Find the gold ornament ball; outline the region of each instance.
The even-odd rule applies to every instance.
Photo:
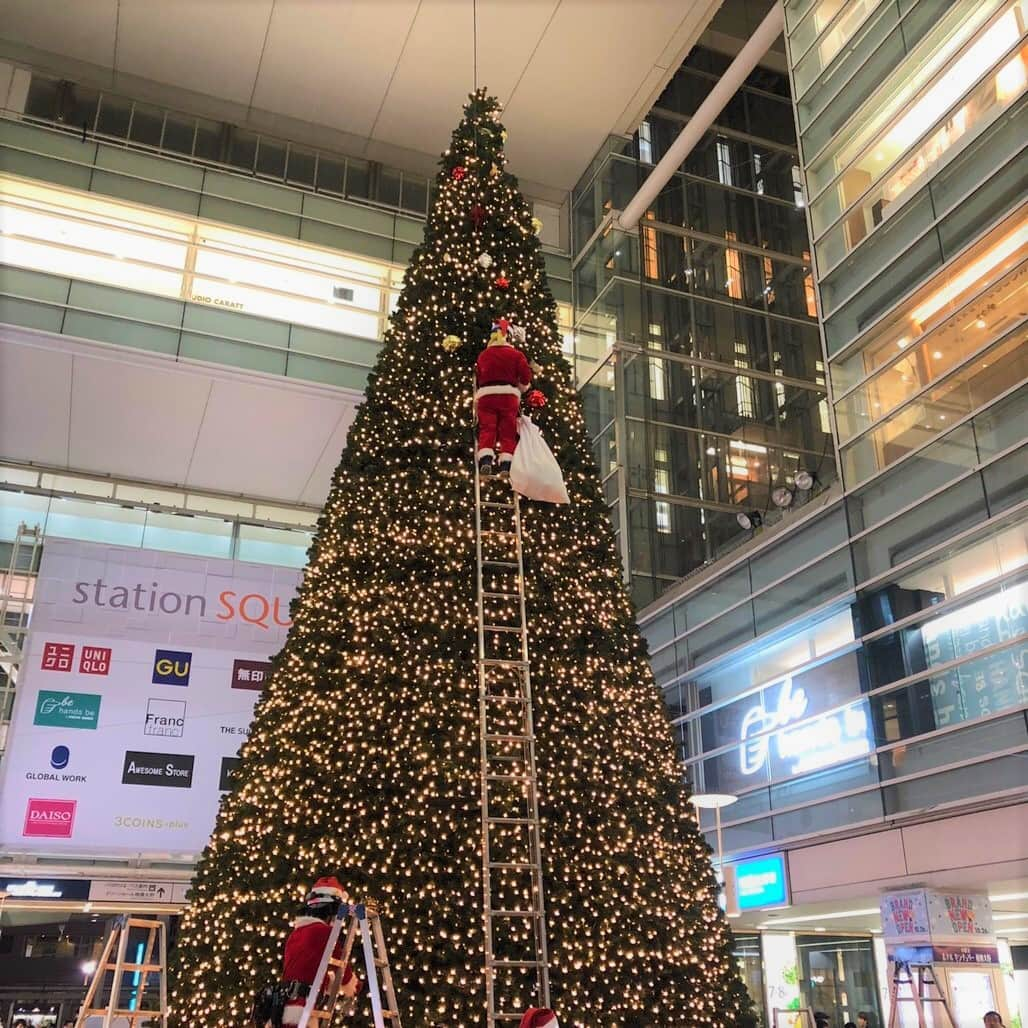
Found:
[[[446,352],[451,353],[458,349],[461,345],[461,338],[455,335],[451,334],[444,337],[441,344],[443,348]]]
[[[532,229],[537,235],[543,227],[543,221],[537,217],[533,217],[531,220]]]

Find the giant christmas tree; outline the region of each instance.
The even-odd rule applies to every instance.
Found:
[[[233,791],[226,797],[199,866],[172,965],[173,1007],[178,1025],[240,1026],[255,989],[278,975],[282,943],[303,891],[321,872],[337,873],[353,892],[381,900],[405,1028],[484,1025],[481,832],[472,483],[472,366],[499,315],[526,331],[525,352],[544,370],[537,383],[549,401],[536,417],[565,471],[571,506],[523,503],[523,527],[553,1001],[563,1026],[610,1028],[744,1025],[753,1016],[734,965],[705,845],[693,820],[671,734],[627,597],[570,367],[565,359],[531,212],[505,167],[497,101],[477,91],[444,156],[423,243],[413,256],[382,352],[332,484],[293,613],[294,624],[256,713]]]

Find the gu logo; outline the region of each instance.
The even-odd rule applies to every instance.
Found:
[[[152,683],[179,686],[188,686],[190,675],[192,652],[172,651],[158,649],[155,653],[153,668]]]

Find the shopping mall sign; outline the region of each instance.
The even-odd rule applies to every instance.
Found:
[[[802,774],[868,754],[871,749],[871,734],[866,705],[858,702],[837,710],[812,717],[808,716],[810,702],[804,688],[794,688],[792,676],[787,676],[773,695],[773,703],[765,705],[765,697],[773,694],[771,689],[743,715],[740,727],[740,769],[743,775],[752,775],[765,768],[769,757],[775,755],[786,766],[776,776]]]
[[[725,865],[728,912],[734,914],[753,910],[785,907],[790,904],[790,898],[786,857],[785,853],[777,853]]]
[[[942,891],[930,889],[909,889],[882,895],[880,904],[884,940],[889,950],[901,958],[914,962],[929,961],[960,964],[992,964],[998,962],[997,941],[993,931],[991,904],[987,895],[980,893]]]

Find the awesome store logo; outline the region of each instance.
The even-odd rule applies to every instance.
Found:
[[[191,755],[147,752],[143,751],[127,751],[124,758],[122,784],[180,788],[191,788],[192,784],[195,757]]]
[[[29,798],[27,805],[22,835],[26,837],[55,838],[71,838],[74,826],[77,801],[47,798]]]

